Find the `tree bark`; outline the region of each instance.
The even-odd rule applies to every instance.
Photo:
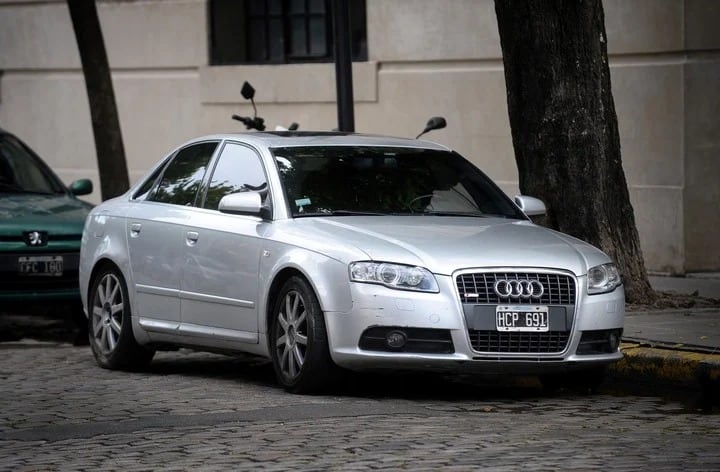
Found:
[[[627,301],[634,303],[651,303],[656,297],[648,281],[621,159],[617,119],[611,89],[604,16],[601,0],[495,0],[505,71],[509,116],[521,192],[544,200],[548,207],[546,224],[601,248],[615,261],[623,278]]]
[[[101,191],[101,198],[105,200],[123,194],[129,187],[129,178],[110,70],[95,1],[91,0],[69,0],[67,1],[80,55],[90,108],[93,131],[96,149]]]

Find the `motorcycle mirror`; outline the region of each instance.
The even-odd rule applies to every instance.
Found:
[[[241,89],[241,95],[246,99],[251,100],[253,99],[255,94],[255,90],[253,86],[245,80]]]
[[[416,140],[417,139],[428,132],[433,130],[445,128],[447,125],[445,118],[437,116],[430,118],[427,123],[426,126],[422,132],[416,136]]]

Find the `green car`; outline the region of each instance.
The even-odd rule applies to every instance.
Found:
[[[92,182],[87,179],[76,180],[67,188],[45,163],[26,145],[13,135],[0,128],[0,310],[13,302],[21,302],[24,306],[29,303],[40,302],[46,307],[79,306],[78,264],[81,238],[85,219],[92,205],[75,197],[92,193]]]

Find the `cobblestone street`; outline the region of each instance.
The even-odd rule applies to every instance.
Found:
[[[436,380],[426,387],[417,379],[407,384],[375,378],[370,385],[359,382],[355,389],[330,396],[300,396],[287,394],[274,384],[270,366],[253,361],[186,351],[160,353],[147,373],[110,372],[96,366],[88,348],[27,341],[0,344],[0,470],[250,470],[369,470],[373,469],[456,470],[491,467],[495,470],[538,469],[566,469],[717,470],[720,466],[720,416],[690,413],[680,404],[649,397],[546,395],[536,388],[479,386]]]

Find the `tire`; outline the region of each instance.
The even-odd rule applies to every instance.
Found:
[[[116,370],[137,370],[147,366],[153,358],[155,351],[139,345],[135,339],[132,331],[131,310],[126,283],[120,271],[114,267],[108,267],[101,270],[93,280],[91,291],[88,298],[88,308],[89,312],[88,323],[89,336],[91,349],[98,365],[103,368]]]
[[[294,276],[285,282],[276,299],[272,313],[272,322],[270,334],[271,355],[277,380],[289,392],[306,394],[323,392],[329,387],[331,378],[336,369],[330,357],[324,317],[317,298],[308,283],[302,278]]]
[[[596,392],[604,380],[607,370],[607,366],[598,366],[577,371],[572,371],[559,374],[550,374],[539,376],[544,389],[551,392],[555,392],[561,390],[569,390],[584,394],[592,394]]]

